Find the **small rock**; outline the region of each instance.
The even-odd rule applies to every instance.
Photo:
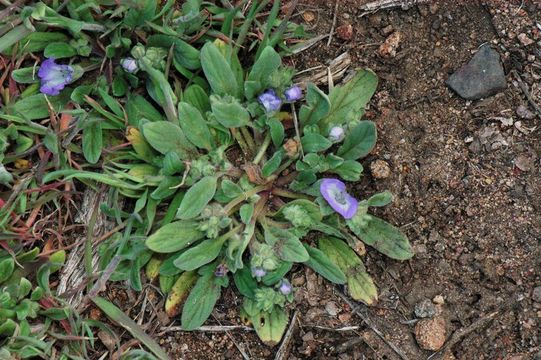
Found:
[[[381,29],[381,31],[384,36],[388,36],[390,34],[394,31],[394,29],[392,25],[389,25]]]
[[[535,114],[529,110],[526,106],[522,105],[519,105],[516,110],[516,113],[520,118],[530,120],[534,118],[535,118]]]
[[[401,32],[395,31],[395,32],[388,36],[384,43],[379,47],[379,55],[385,58],[392,58],[396,56],[396,53],[400,44],[402,36]]]
[[[347,322],[351,320],[352,314],[348,312],[344,313],[340,313],[342,314],[338,315],[339,320],[343,323]]]
[[[517,38],[523,46],[528,46],[534,43],[534,41],[528,37],[525,33],[520,33]]]
[[[313,341],[314,339],[314,334],[311,332],[309,332],[305,334],[302,338],[302,339],[304,342]]]
[[[482,46],[468,63],[460,68],[447,79],[446,84],[460,96],[465,99],[470,100],[474,100],[484,98],[498,93],[506,88],[506,79],[499,55],[497,51],[487,44]]]
[[[426,16],[429,14],[429,10],[428,6],[424,5],[419,5],[418,8],[418,10],[421,16],[425,17]]]
[[[386,161],[382,160],[374,160],[370,165],[370,169],[373,176],[377,179],[384,179],[389,177],[391,173],[390,167],[388,163]]]
[[[308,11],[304,11],[302,14],[303,19],[307,22],[313,22],[315,19],[315,15],[313,11],[307,10]]]
[[[414,331],[416,340],[420,347],[426,350],[437,351],[444,345],[446,338],[446,320],[442,317],[435,317],[431,319],[424,319],[418,322],[415,327]]]
[[[344,24],[346,25],[339,26],[336,30],[337,37],[341,39],[346,41],[350,40],[353,36],[353,26],[350,24]]]
[[[536,302],[541,303],[541,286],[537,286],[539,287],[535,287],[532,292],[532,300]]]
[[[532,165],[532,160],[528,157],[524,155],[519,155],[515,160],[515,166],[519,169],[525,172],[529,171],[532,169],[533,163]]]
[[[443,305],[445,302],[444,297],[441,295],[437,295],[432,299],[433,303],[440,305]]]
[[[429,5],[429,10],[432,15],[436,14],[437,13],[439,9],[439,5],[436,3],[434,2]]]
[[[335,316],[338,314],[339,310],[335,302],[331,301],[330,301],[326,303],[325,308],[326,311],[329,315],[334,317]]]
[[[433,303],[428,299],[424,299],[415,305],[414,311],[417,318],[432,318],[436,313],[436,309]]]

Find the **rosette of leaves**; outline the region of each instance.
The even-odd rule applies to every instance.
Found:
[[[359,239],[393,259],[404,260],[413,256],[408,240],[398,229],[366,212],[370,206],[383,206],[393,200],[389,193],[382,193],[360,202],[354,215],[346,219],[336,213],[321,194],[321,180],[329,175],[349,181],[359,181],[363,168],[359,160],[372,150],[376,141],[376,128],[373,122],[361,120],[365,107],[376,89],[377,77],[369,70],[361,70],[349,81],[332,89],[328,96],[314,84],[308,84],[304,104],[289,103],[284,93],[291,88],[292,70],[284,67],[279,54],[270,46],[264,48],[250,69],[243,68],[233,48],[218,40],[205,44],[201,50],[201,61],[205,83],[188,85],[178,99],[171,99],[175,105],[175,117],[156,121],[144,118],[128,132],[134,151],[143,162],[136,166],[152,170],[147,176],[166,173],[170,180],[161,184],[149,195],[156,198],[156,190],[161,188],[163,198],[170,199],[176,219],[167,218],[167,223],[153,231],[146,241],[146,246],[156,254],[146,267],[150,279],[159,277],[162,290],[169,292],[166,308],[169,315],[181,314],[182,326],[188,330],[196,329],[208,318],[224,287],[230,286],[229,273],[235,285],[245,299],[241,311],[244,318],[253,324],[260,338],[269,345],[279,342],[287,324],[286,304],[294,298],[287,285],[287,274],[295,264],[305,264],[333,283],[346,285],[351,296],[370,305],[377,301],[377,290],[361,260],[351,248],[358,246]],[[269,111],[258,97],[270,88],[283,106]],[[311,230],[324,234],[316,248],[303,240]],[[337,126],[344,131],[345,137],[328,136]],[[142,60],[141,67],[151,78],[153,70]]]

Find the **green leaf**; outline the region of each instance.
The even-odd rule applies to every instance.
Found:
[[[176,152],[182,160],[190,159],[194,151],[192,147],[188,145],[187,139],[179,126],[167,121],[159,121],[157,122],[147,122],[142,127],[143,134],[148,143],[156,150],[164,155],[171,151]]]
[[[99,308],[111,319],[126,329],[137,339],[142,343],[160,360],[169,360],[169,357],[165,351],[149,336],[129,317],[124,313],[120,309],[110,302],[100,297],[90,298],[94,303]]]
[[[44,50],[44,56],[47,58],[53,58],[57,59],[74,57],[78,52],[72,46],[65,42],[54,42],[47,45]]]
[[[2,336],[11,337],[14,333],[18,326],[12,319],[5,319],[7,320],[3,320],[3,322],[0,326],[0,335]],[[12,357],[8,357],[7,359],[11,358]]]
[[[205,113],[211,110],[211,109],[209,96],[202,87],[196,84],[192,84],[186,88],[183,94],[183,101],[184,101],[195,107],[199,110],[201,114],[207,114]]]
[[[413,251],[407,237],[397,228],[381,219],[368,214],[362,215],[364,221],[362,222],[355,218],[345,221],[350,229],[366,244],[373,247],[382,253],[394,259],[401,260],[406,260],[413,257]]]
[[[226,196],[230,198],[234,198],[242,194],[243,193],[243,189],[237,184],[228,179],[224,179],[221,183],[221,186],[222,190]]]
[[[206,239],[196,246],[192,247],[183,253],[174,261],[174,265],[180,269],[187,271],[195,270],[202,266],[211,262],[218,256],[223,245],[225,239],[219,238],[214,239]]]
[[[128,11],[124,17],[123,22],[128,28],[133,28],[139,26],[144,25],[146,21],[149,21],[155,16],[157,3],[155,1],[139,0],[135,0],[131,2],[129,8],[128,6]]]
[[[128,100],[125,107],[128,119],[128,123],[133,126],[138,126],[141,119],[146,119],[152,121],[159,121],[164,120],[162,116],[151,103],[146,100],[143,96],[139,95],[129,95]]]
[[[203,238],[205,234],[198,229],[200,223],[193,221],[176,221],[163,226],[147,238],[145,244],[151,250],[158,253],[169,253],[178,251],[190,245]]]
[[[237,288],[242,295],[248,298],[254,299],[255,295],[255,290],[258,286],[256,280],[252,277],[251,272],[246,266],[241,269],[237,270],[234,274],[234,281]]]
[[[238,85],[234,74],[229,64],[222,54],[214,44],[208,41],[203,47],[201,51],[201,64],[206,77],[214,93],[221,96],[227,95],[236,96],[238,92]]]
[[[280,341],[287,327],[288,321],[287,313],[279,306],[274,306],[274,307],[271,313],[265,312],[261,312],[251,317],[250,318],[258,336],[266,345],[271,346],[277,345]]]
[[[265,164],[262,168],[262,174],[264,177],[268,177],[274,173],[279,167],[281,163],[283,155],[283,151],[281,150],[274,153],[274,154]]]
[[[312,125],[316,124],[329,113],[331,106],[329,99],[326,94],[321,91],[315,84],[309,83],[307,86],[306,99],[307,105],[301,106],[299,113],[299,119],[302,126]]]
[[[347,135],[342,145],[338,150],[337,155],[338,155],[346,160],[355,160],[363,157],[369,154],[375,146],[377,138],[377,130],[375,124],[370,121],[360,121],[356,127]]]
[[[336,284],[346,284],[346,277],[340,268],[335,264],[320,250],[307,245],[308,244],[303,244],[309,255],[310,259],[304,263],[313,270],[328,280]]]
[[[197,108],[185,102],[181,102],[178,106],[179,122],[181,127],[189,141],[194,145],[209,151],[214,148],[214,142],[209,128],[206,122]]]
[[[171,288],[168,294],[165,305],[165,310],[167,315],[171,318],[177,316],[180,312],[180,308],[182,304],[189,294],[188,293],[197,279],[198,277],[196,271],[187,271],[182,274]]]
[[[281,65],[281,56],[270,46],[266,46],[261,53],[261,54],[253,66],[248,76],[245,86],[245,93],[247,98],[251,99],[266,88],[268,86],[271,75],[277,71]]]
[[[271,286],[277,283],[282,280],[282,279],[291,269],[293,265],[293,263],[284,261],[280,263],[280,265],[276,269],[270,272],[269,272],[261,279],[264,285]]]
[[[245,203],[240,207],[239,212],[239,213],[241,220],[244,224],[248,224],[250,221],[252,217],[254,210],[254,204],[252,203]]]
[[[212,94],[210,98],[211,103],[212,113],[218,122],[226,128],[234,128],[244,126],[248,124],[250,120],[250,115],[244,106],[242,106],[238,100],[232,97],[218,97]]]
[[[20,47],[24,53],[39,52],[43,50],[52,43],[60,43],[58,42],[68,43],[68,38],[65,34],[58,32],[33,32],[26,36],[20,43]]]
[[[173,54],[175,62],[188,69],[192,70],[196,70],[201,67],[200,56],[200,52],[195,47],[176,37],[167,35],[153,35],[148,38],[147,46],[152,47],[162,47],[168,50],[173,46]]]
[[[194,218],[200,214],[204,207],[208,204],[215,194],[217,186],[217,178],[212,176],[206,176],[193,185],[186,193],[178,210],[177,216],[181,219],[185,220]]]
[[[340,178],[346,181],[359,181],[361,175],[363,171],[363,166],[358,162],[354,160],[346,160],[340,165],[328,171],[337,174],[341,177]]]
[[[17,83],[26,84],[36,83],[40,81],[37,75],[38,69],[37,67],[25,67],[27,68],[22,68],[15,70],[11,71],[11,76]]]
[[[184,305],[182,313],[181,322],[183,328],[188,331],[193,330],[203,325],[210,315],[215,305],[221,294],[221,287],[217,283],[213,274],[209,273],[199,278],[196,284],[190,293]]]
[[[96,120],[89,124],[83,128],[82,137],[82,147],[84,156],[87,161],[91,164],[96,164],[100,158],[103,145],[102,123],[101,120]]]
[[[290,232],[283,229],[273,227],[265,228],[265,240],[269,245],[273,246],[276,253],[279,258],[285,261],[292,262],[304,262],[309,259],[309,255],[300,240]]]
[[[50,116],[48,103],[43,94],[36,94],[24,98],[17,101],[15,104],[7,106],[6,108],[12,110],[13,113],[27,120],[34,120],[47,118]],[[59,113],[63,110],[65,105],[69,100],[69,91],[63,91],[57,96],[53,96],[47,97],[55,112]]]
[[[392,202],[393,200],[393,196],[391,192],[389,191],[384,191],[384,192],[376,194],[369,198],[367,201],[368,206],[380,207],[385,206]]]
[[[309,133],[302,136],[301,141],[302,146],[305,153],[314,153],[324,151],[332,146],[332,142],[326,138],[319,134],[313,133]]]
[[[370,276],[367,272],[361,260],[353,250],[345,243],[339,239],[331,237],[319,238],[319,248],[331,261],[339,267],[346,276],[348,287],[348,292],[353,299],[357,301],[362,301],[370,306],[377,301],[377,289]]]
[[[330,113],[318,123],[321,129],[326,133],[332,126],[344,124],[352,120],[359,119],[364,113],[365,108],[375,91],[377,86],[378,80],[376,75],[370,70],[361,70],[350,80],[344,85],[335,87],[329,94],[329,98],[331,105]]]
[[[15,263],[12,257],[10,257],[0,260],[0,284],[1,284],[9,278],[12,274],[14,270],[14,267]]]
[[[271,138],[273,142],[273,145],[277,148],[281,146],[284,139],[285,130],[284,129],[282,122],[275,118],[272,118],[267,121],[267,125],[269,126]]]

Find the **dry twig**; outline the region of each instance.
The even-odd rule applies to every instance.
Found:
[[[274,360],[283,360],[288,359],[290,344],[294,333],[297,327],[298,323],[298,311],[295,311],[291,320],[290,325],[285,335],[281,345],[275,356]]]

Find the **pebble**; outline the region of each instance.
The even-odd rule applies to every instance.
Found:
[[[494,95],[506,88],[506,79],[502,65],[500,61],[500,54],[489,45],[487,44],[482,46],[468,63],[460,68],[447,79],[446,84],[460,96],[465,99],[470,100],[475,100]]]
[[[339,26],[336,30],[337,37],[341,39],[346,41],[350,40],[353,36],[353,26],[350,24],[344,24],[346,25]]]
[[[325,308],[326,311],[329,315],[334,317],[335,316],[338,314],[339,310],[335,302],[331,301],[330,301],[326,303]]]
[[[391,173],[390,167],[388,163],[386,161],[382,160],[374,160],[370,165],[370,169],[372,174],[374,178],[379,179],[384,179],[389,177]]]
[[[528,46],[534,43],[534,41],[528,37],[525,33],[522,33],[517,36],[517,37],[520,42],[523,46]]]
[[[529,110],[526,106],[522,105],[519,105],[516,110],[516,113],[520,118],[530,120],[534,118],[535,118],[535,114]]]
[[[389,25],[381,29],[381,31],[384,36],[388,36],[390,34],[394,31],[394,29],[392,25]]]
[[[437,295],[432,299],[433,303],[434,303],[438,305],[443,305],[445,302],[444,297],[441,295]]]
[[[538,286],[534,288],[532,292],[532,300],[536,302],[541,303],[541,286]]]
[[[415,315],[418,318],[432,318],[436,313],[436,308],[432,302],[428,299],[424,299],[416,304],[414,309]]]
[[[381,57],[388,58],[395,58],[396,54],[401,41],[402,35],[400,32],[396,31],[389,35],[383,44],[379,48],[379,53]]]
[[[444,345],[446,338],[446,322],[444,318],[440,316],[429,319],[424,319],[419,321],[416,325],[414,330],[415,336],[417,342],[421,348],[426,350],[437,351]]]

